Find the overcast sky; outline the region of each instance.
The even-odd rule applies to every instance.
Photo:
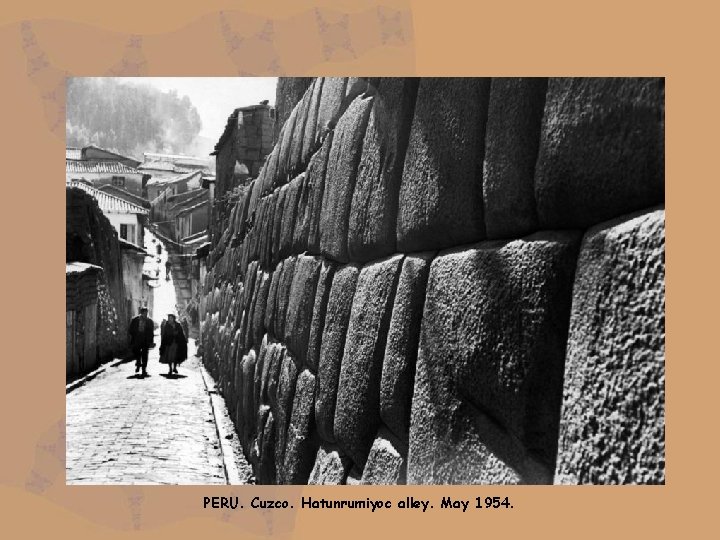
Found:
[[[266,99],[274,106],[277,78],[245,77],[226,77],[204,78],[178,77],[120,77],[116,80],[138,84],[148,84],[163,91],[176,90],[180,96],[187,95],[197,109],[202,121],[200,136],[207,137],[216,141],[223,132],[228,117],[236,107],[256,104]]]

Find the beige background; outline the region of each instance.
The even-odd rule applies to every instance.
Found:
[[[717,186],[718,114],[717,14],[690,0],[671,10],[662,1],[608,1],[582,10],[574,1],[508,1],[468,7],[469,2],[351,1],[298,1],[253,7],[237,1],[205,0],[190,5],[131,0],[106,8],[96,2],[69,0],[48,5],[26,0],[0,12],[3,194],[2,228],[3,342],[1,408],[3,436],[0,472],[1,530],[25,537],[60,536],[104,538],[167,535],[177,538],[241,538],[259,535],[366,538],[368,533],[420,537],[551,535],[558,538],[616,536],[687,536],[710,530],[715,502],[717,431],[716,418],[718,295],[713,279],[716,273]],[[393,75],[654,75],[667,77],[667,298],[667,487],[516,487],[258,488],[65,487],[64,480],[64,359],[63,207],[64,85],[65,76],[98,75]],[[299,496],[401,499],[407,496],[432,499],[435,509],[425,515],[414,511],[242,511],[202,510],[203,495],[238,495],[247,503],[257,494],[299,501]],[[444,495],[460,498],[510,495],[514,510],[481,510],[462,514],[436,508]]]

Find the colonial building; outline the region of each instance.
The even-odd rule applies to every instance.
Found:
[[[230,191],[249,177],[256,177],[273,147],[273,132],[275,121],[275,109],[264,102],[260,104],[242,107],[235,109],[228,119],[226,126],[211,155],[216,156],[216,197],[222,198],[226,191]]]
[[[152,203],[161,195],[165,193],[165,197],[176,195],[200,188],[203,171],[193,171],[167,178],[153,178],[147,182],[146,191],[147,199]]]
[[[143,246],[144,229],[149,210],[106,191],[98,189],[86,182],[78,181],[69,181],[66,186],[81,189],[96,199],[100,208],[117,232],[120,238],[137,246]]]
[[[101,162],[78,160],[66,160],[66,182],[76,181],[89,183],[98,188],[106,185],[110,185],[122,188],[131,193],[141,196],[143,189],[143,173],[119,162],[107,161],[99,161]]]

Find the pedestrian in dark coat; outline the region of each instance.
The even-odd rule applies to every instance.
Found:
[[[176,316],[170,313],[166,322],[162,325],[160,351],[160,362],[169,366],[168,376],[173,373],[178,374],[177,365],[183,362],[187,357],[187,338],[181,325],[176,320]]]
[[[136,374],[142,369],[142,377],[147,375],[148,354],[150,349],[155,347],[154,338],[154,322],[147,316],[148,310],[144,306],[138,315],[131,320],[128,330],[131,350],[136,363]]]

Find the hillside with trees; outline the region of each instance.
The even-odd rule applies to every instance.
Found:
[[[81,147],[92,144],[133,157],[142,157],[142,152],[181,153],[192,153],[198,144],[198,135],[202,126],[198,111],[187,96],[181,96],[175,91],[164,92],[153,87],[124,83],[111,78],[85,78],[78,77],[67,79],[66,146]]]

